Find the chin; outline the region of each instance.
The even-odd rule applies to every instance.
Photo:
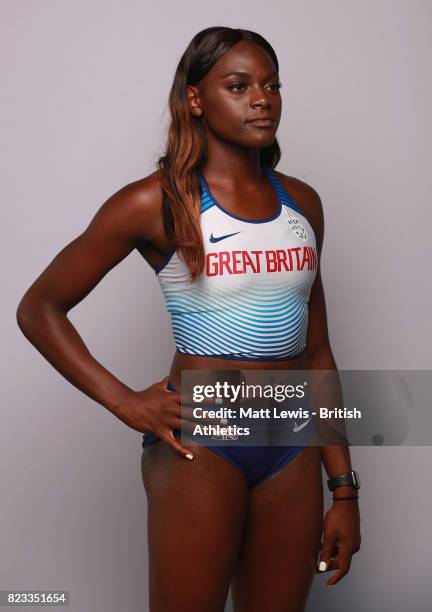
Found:
[[[273,143],[276,138],[276,130],[260,130],[255,134],[248,133],[244,133],[243,136],[234,140],[231,135],[235,133],[234,128],[230,134],[232,138],[226,137],[226,141],[238,146],[250,148],[264,148],[269,146]]]
[[[249,146],[251,147],[255,147],[264,148],[269,146],[275,141],[276,137],[276,133],[270,133],[272,134],[266,133],[268,134],[263,134],[260,138],[248,139],[250,141]]]

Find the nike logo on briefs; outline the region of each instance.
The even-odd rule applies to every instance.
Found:
[[[210,237],[210,242],[212,243],[216,243],[229,237],[237,234],[242,232],[237,232],[233,233],[217,237],[214,237],[212,232],[211,234]]]
[[[311,421],[312,417],[311,415],[307,420],[299,425],[298,426],[296,421],[295,420],[295,425],[292,429],[292,431],[296,432],[299,431],[303,428]]]

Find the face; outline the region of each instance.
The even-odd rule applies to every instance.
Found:
[[[230,143],[246,147],[267,147],[274,141],[281,116],[282,104],[279,77],[272,59],[262,47],[250,41],[240,41],[220,58],[198,85],[187,87],[190,111],[194,116],[201,117],[206,133]],[[262,123],[251,121],[260,117],[272,120]]]

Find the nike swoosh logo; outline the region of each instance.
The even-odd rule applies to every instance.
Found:
[[[242,232],[236,232],[234,233],[233,233],[217,237],[214,237],[212,232],[211,236],[210,234],[210,242],[212,243],[216,243],[229,237],[237,234]]]
[[[311,421],[312,417],[311,415],[307,420],[299,425],[295,422],[295,426],[291,429],[295,432],[297,432],[299,431],[303,428]]]

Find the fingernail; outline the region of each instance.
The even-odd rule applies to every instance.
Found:
[[[225,418],[221,418],[220,420],[220,424],[222,425],[226,425],[228,422],[229,421]]]
[[[184,456],[188,459],[191,460],[193,459],[193,455],[190,453],[188,453]]]
[[[319,571],[325,571],[327,567],[327,563],[325,561],[321,561],[319,564]]]

